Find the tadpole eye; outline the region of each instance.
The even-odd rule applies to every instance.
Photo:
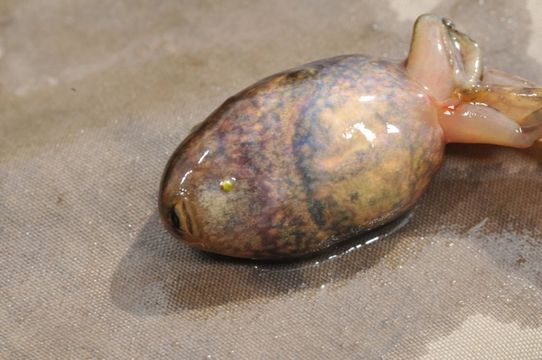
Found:
[[[170,211],[170,218],[172,225],[173,223],[174,228],[178,230],[180,227],[180,222],[175,210],[175,208],[172,208]]]

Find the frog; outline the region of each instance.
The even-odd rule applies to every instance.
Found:
[[[431,14],[423,14],[415,21],[408,55],[405,60],[390,60],[367,55],[343,55],[312,62],[266,77],[229,98],[187,136],[170,157],[161,180],[158,205],[161,219],[169,233],[190,246],[203,251],[238,258],[261,260],[295,259],[313,255],[392,222],[410,211],[424,193],[443,161],[445,146],[450,143],[483,143],[519,148],[529,147],[542,137],[542,90],[523,78],[484,65],[480,46],[457,28],[451,20]]]

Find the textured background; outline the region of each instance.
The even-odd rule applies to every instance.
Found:
[[[316,59],[346,53],[364,53],[399,58],[406,55],[413,20],[419,13],[430,11],[453,18],[459,27],[481,43],[487,63],[542,83],[542,2],[536,1],[280,1],[166,1],[0,0],[0,358],[117,358],[235,358],[494,359],[542,359],[542,145],[523,151],[486,146],[449,146],[445,164],[409,221],[399,232],[358,250],[352,243],[318,260],[278,265],[226,261],[195,252],[171,238],[158,222],[156,206],[158,182],[169,155],[192,127],[230,95],[268,74]]]

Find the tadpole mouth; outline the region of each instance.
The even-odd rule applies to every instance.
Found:
[[[198,235],[198,228],[195,221],[194,216],[194,209],[192,209],[189,199],[179,199],[169,210],[168,217],[169,223],[172,231],[177,235],[182,236],[184,240],[191,241],[189,240]]]
[[[170,209],[169,213],[169,217],[173,228],[178,229],[180,228],[180,222],[178,217],[175,211],[175,209],[174,207]]]

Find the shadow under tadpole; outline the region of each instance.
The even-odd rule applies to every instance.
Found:
[[[538,141],[532,146],[524,150],[525,154],[531,158],[531,160],[536,161],[540,166],[542,169],[542,142]]]
[[[530,147],[523,149],[517,149],[495,145],[479,144],[468,144],[454,143],[446,145],[446,158],[452,157],[465,160],[475,165],[483,165],[484,161],[498,158],[502,158],[502,154],[505,152],[512,152],[519,156],[524,157],[526,161],[533,161],[542,164],[542,141],[537,141]]]
[[[381,228],[352,240],[314,257],[287,262],[265,262],[241,260],[208,254],[192,249],[168,234],[161,224],[157,213],[150,217],[128,251],[118,265],[113,275],[110,290],[112,302],[125,311],[140,315],[153,315],[185,310],[208,310],[218,306],[252,300],[279,297],[285,294],[319,287],[324,284],[339,283],[371,268],[391,252],[390,265],[397,256],[403,263],[429,245],[434,234],[444,229],[464,234],[483,220],[485,236],[480,239],[486,252],[509,270],[529,279],[537,286],[542,286],[537,276],[536,265],[539,261],[538,241],[528,253],[519,253],[519,249],[525,247],[524,240],[503,244],[500,234],[510,226],[518,227],[520,233],[524,229],[540,229],[542,224],[537,212],[533,211],[542,201],[542,195],[524,196],[531,189],[540,189],[539,169],[526,174],[506,175],[506,164],[500,160],[512,158],[502,155],[513,155],[511,150],[488,146],[453,145],[447,149],[447,162],[435,178],[416,208],[414,216],[409,214]],[[535,149],[530,151],[514,152],[515,156],[541,160],[542,154]],[[415,244],[416,252],[394,251],[401,240]],[[458,161],[466,166],[459,177],[454,164]],[[515,263],[522,258],[520,266]],[[412,216],[412,221],[405,225]]]
[[[113,303],[124,310],[137,315],[149,315],[162,314],[182,310],[206,309],[226,304],[248,300],[275,297],[295,291],[299,291],[346,279],[373,266],[397,244],[398,240],[392,233],[407,223],[410,215],[406,215],[383,227],[346,242],[334,248],[312,257],[286,262],[266,262],[237,259],[204,253],[190,248],[167,233],[160,222],[156,212],[146,223],[133,244],[118,265],[113,275],[110,290]]]

